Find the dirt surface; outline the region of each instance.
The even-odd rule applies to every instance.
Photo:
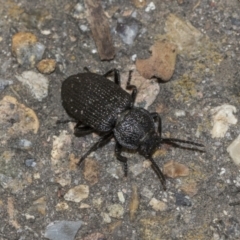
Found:
[[[234,117],[239,120],[240,85],[238,72],[240,63],[239,45],[240,21],[240,2],[236,0],[173,0],[169,1],[155,0],[149,7],[149,1],[141,8],[137,1],[102,1],[102,5],[109,22],[116,54],[112,61],[100,61],[91,33],[84,7],[84,1],[52,1],[0,0],[0,41],[1,45],[0,60],[0,78],[1,82],[0,95],[1,127],[0,150],[0,239],[25,239],[58,239],[126,239],[137,240],[174,239],[195,240],[240,239],[240,186],[239,167],[232,159],[227,151],[228,147],[240,133],[239,122],[234,121],[228,125],[225,120],[226,132],[218,137],[212,135],[214,108],[227,104],[236,107]],[[118,68],[125,80],[129,70],[135,66],[134,58],[146,59],[150,57],[149,49],[155,42],[164,38],[179,47],[174,74],[169,82],[152,79],[159,84],[160,88],[154,103],[147,109],[151,112],[158,112],[162,118],[163,136],[195,141],[205,145],[205,153],[163,145],[153,156],[159,167],[163,169],[164,164],[172,160],[183,165],[187,168],[186,174],[167,179],[167,190],[163,191],[161,183],[145,159],[136,152],[123,152],[128,159],[129,171],[125,180],[121,163],[116,160],[114,153],[115,140],[90,155],[89,159],[80,170],[75,164],[80,158],[98,138],[97,133],[78,138],[73,135],[74,123],[64,124],[56,124],[57,120],[69,119],[61,104],[61,84],[66,77],[83,71],[86,66],[93,72],[102,74],[113,68]],[[32,90],[15,77],[29,70],[39,73],[36,66],[19,64],[11,49],[12,37],[19,32],[31,32],[45,48],[43,58],[56,59],[56,68],[54,72],[45,76],[49,83],[47,93],[43,97],[35,98]],[[47,226],[54,221],[81,221],[81,226],[76,228],[76,236],[70,234],[66,237],[53,238],[46,234]],[[121,39],[122,28],[117,28],[118,23],[124,21],[138,31],[132,43],[126,43]],[[178,29],[182,28],[179,34],[167,24],[178,19]],[[3,102],[4,96],[10,96],[16,99],[19,104]],[[186,39],[182,42],[184,29],[190,29]],[[30,116],[27,112],[28,108],[36,113]],[[77,195],[71,195],[76,189]],[[183,24],[191,24],[190,28]]]

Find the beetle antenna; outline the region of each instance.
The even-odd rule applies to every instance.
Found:
[[[206,147],[202,144],[190,141],[178,139],[172,138],[162,138],[161,141],[162,143],[173,144],[176,142],[183,143],[184,143],[197,146],[202,147]]]
[[[165,142],[165,143],[170,145],[176,148],[178,148],[188,150],[196,151],[203,152],[207,152],[204,150],[200,149],[196,147],[191,147],[183,146],[177,143],[173,142]],[[204,146],[200,146],[198,147],[202,147]]]

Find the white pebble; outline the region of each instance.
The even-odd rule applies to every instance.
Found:
[[[150,2],[147,7],[146,6],[145,12],[149,12],[155,10],[156,8],[155,4],[152,2]]]

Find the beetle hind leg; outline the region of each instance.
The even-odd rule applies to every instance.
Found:
[[[82,126],[82,124],[80,121],[75,125],[74,130],[74,134],[77,138],[78,137],[84,136],[93,132],[94,132],[94,129],[88,126]]]
[[[118,143],[116,143],[115,152],[117,159],[118,160],[123,163],[124,171],[124,176],[127,177],[128,168],[127,161],[128,159],[125,157],[121,155],[122,146]]]
[[[113,136],[113,133],[111,132],[106,134],[97,141],[99,142],[97,142],[82,156],[80,160],[77,164],[78,165],[80,165],[90,153],[97,150],[97,149],[102,147],[110,141]]]

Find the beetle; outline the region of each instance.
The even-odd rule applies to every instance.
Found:
[[[117,160],[123,163],[124,169],[124,175],[127,176],[128,166],[126,157],[121,155],[122,149],[124,148],[137,151],[147,159],[151,161],[151,165],[161,182],[164,190],[166,190],[166,181],[164,175],[152,157],[153,153],[164,143],[170,144],[175,147],[182,147],[176,143],[184,143],[194,145],[200,147],[205,147],[202,144],[184,140],[172,138],[162,138],[162,130],[161,117],[155,112],[151,113],[143,108],[133,106],[137,95],[137,90],[136,86],[130,84],[132,72],[130,70],[126,88],[128,90],[132,90],[131,95],[120,87],[120,75],[118,70],[112,69],[103,75],[92,73],[86,68],[87,72],[73,75],[63,81],[61,89],[62,104],[68,115],[77,121],[74,131],[75,136],[80,137],[93,132],[99,133],[101,137],[80,159],[79,166],[89,154],[106,144],[114,137],[116,141],[115,152]],[[110,74],[114,74],[114,82],[107,78]]]

